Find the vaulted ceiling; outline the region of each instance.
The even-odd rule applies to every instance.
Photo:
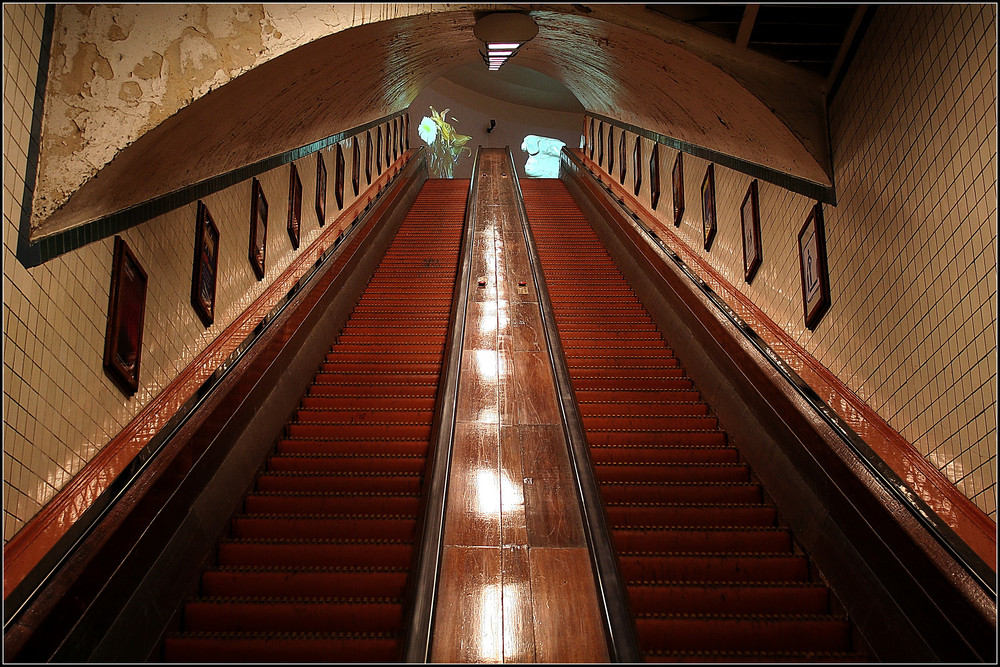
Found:
[[[482,64],[472,29],[478,16],[496,10],[527,12],[539,26],[538,36],[522,48],[514,63],[562,83],[587,110],[811,182],[830,186],[831,173],[824,98],[835,63],[824,64],[787,49],[778,54],[772,9],[750,5],[671,6],[603,5],[117,5],[85,10],[71,5],[58,5],[32,229],[34,238],[64,231],[404,109],[425,85],[447,72]],[[835,37],[818,36],[827,58]],[[841,37],[840,60],[850,33],[849,25]],[[787,28],[785,36],[805,35],[802,29]],[[837,12],[840,24],[849,12]]]

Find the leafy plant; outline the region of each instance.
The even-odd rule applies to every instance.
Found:
[[[430,106],[431,117],[424,116],[418,127],[418,135],[428,146],[428,167],[432,177],[443,178],[452,178],[455,165],[463,152],[467,151],[472,156],[471,148],[465,146],[472,136],[458,134],[450,123],[446,122],[447,109],[440,113]],[[459,121],[454,116],[452,121]]]

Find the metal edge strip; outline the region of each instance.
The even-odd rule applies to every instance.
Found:
[[[33,204],[34,179],[37,168],[37,153],[39,148],[33,140],[30,145],[36,152],[34,163],[29,157],[31,188],[29,193],[29,179],[25,178],[25,192],[22,209],[17,258],[25,268],[32,268],[59,256],[144,223],[158,216],[318,151],[405,114],[404,110],[334,134],[316,141],[223,173],[92,221],[30,241],[30,215]],[[31,137],[35,137],[33,124]]]
[[[300,293],[306,293],[311,283],[318,279],[327,266],[351,237],[371,220],[370,215],[382,197],[394,189],[384,186],[351,224],[288,290],[282,299],[252,330],[229,356],[146,444],[36,566],[4,601],[4,633],[6,634],[39,593],[103,518],[140,477],[148,466],[245,356],[252,347],[275,323]],[[398,182],[408,167],[415,167],[424,162],[418,157],[410,160],[389,182]]]
[[[427,503],[424,509],[416,566],[410,576],[413,584],[403,657],[404,662],[426,663],[430,661],[435,606],[439,587],[438,582],[443,549],[445,515],[452,455],[462,357],[465,337],[465,325],[472,271],[472,250],[476,216],[476,194],[479,177],[479,151],[477,150],[472,167],[472,176],[467,197],[458,276],[453,294],[452,322],[450,329],[432,436],[429,473],[424,475],[427,491]]]
[[[693,144],[652,131],[588,110],[585,115],[644,137],[652,141],[709,161],[773,184],[788,190],[831,205],[836,205],[836,191],[834,186],[826,186],[710,149]]]
[[[508,146],[507,153],[518,202],[518,211],[537,295],[542,324],[555,383],[562,423],[590,554],[597,592],[605,625],[609,654],[612,661],[629,663],[642,662],[642,653],[638,646],[637,635],[623,580],[618,570],[617,557],[612,545],[604,506],[600,496],[586,437],[565,359],[552,306],[533,235],[530,228],[516,167]]]
[[[587,174],[595,181],[622,212],[629,217],[654,247],[671,259],[683,274],[762,355],[852,451],[887,491],[904,505],[917,520],[962,567],[977,584],[995,600],[997,594],[996,575],[985,561],[969,547],[905,481],[818,395],[753,329],[652,230],[642,223],[640,217],[615,196],[613,192],[570,153],[563,150],[561,159],[571,161],[578,166],[578,170]]]

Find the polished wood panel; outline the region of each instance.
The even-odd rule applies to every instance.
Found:
[[[594,582],[582,527],[532,275],[505,152],[496,148],[481,151],[472,283],[467,315],[445,529],[445,542],[431,659],[436,662],[604,662],[608,660]]]
[[[440,574],[441,589],[439,593],[435,621],[434,639],[431,651],[431,662],[503,662],[503,607],[502,602],[501,551],[500,547],[473,547],[451,546],[444,550]]]
[[[452,465],[445,522],[445,543],[449,545],[478,546],[498,545],[500,540],[500,523],[497,519],[501,510],[499,467],[500,443],[498,425],[489,423],[458,422],[455,429]]]
[[[532,603],[536,610],[545,610],[544,616],[537,614],[534,630],[537,661],[542,662],[604,662],[608,660],[605,639],[594,601],[596,594],[588,553],[585,549],[544,548],[532,547],[531,552],[531,583]]]

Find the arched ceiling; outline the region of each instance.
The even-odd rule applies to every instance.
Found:
[[[593,5],[116,5],[84,9],[60,4],[57,13],[32,222],[33,239],[73,228],[408,107],[421,88],[444,73],[481,61],[472,29],[479,14],[498,9],[527,10],[539,26],[539,34],[511,61],[560,81],[591,111],[812,182],[830,185],[822,79],[764,55],[736,51],[731,43],[639,6]]]

